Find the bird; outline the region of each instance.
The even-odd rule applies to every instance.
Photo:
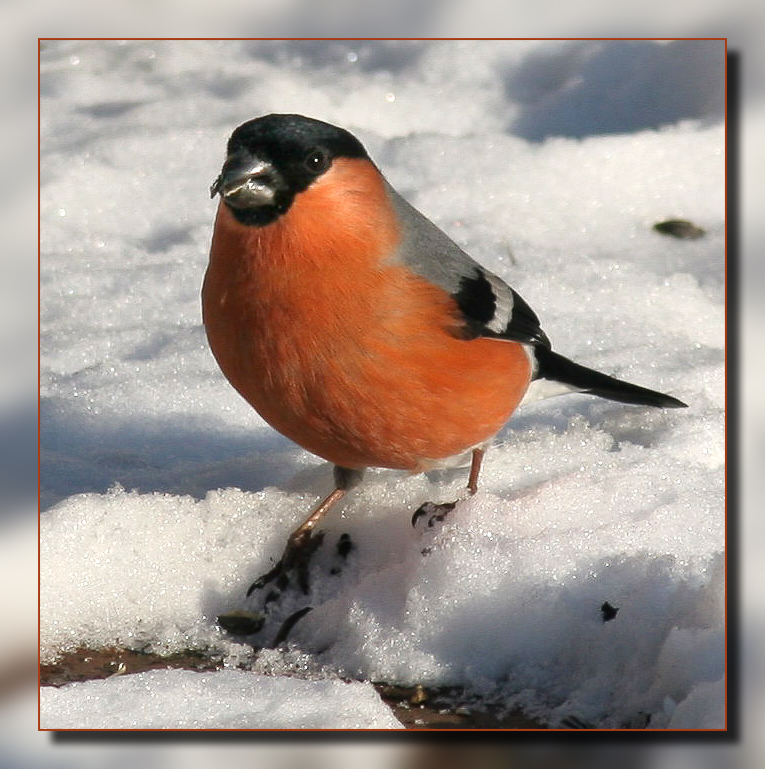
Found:
[[[366,467],[390,468],[420,474],[456,456],[471,457],[466,494],[476,493],[482,459],[489,444],[535,385],[549,395],[570,392],[587,393],[622,403],[667,408],[687,406],[674,397],[606,375],[555,353],[533,309],[504,280],[481,265],[394,190],[356,137],[341,127],[297,114],[268,114],[240,124],[229,137],[222,169],[210,188],[211,198],[219,197],[202,296],[203,322],[212,352],[225,377],[269,425],[302,447],[334,465],[334,488],[288,537],[283,555],[273,568],[253,583],[246,595],[273,582],[282,590],[294,580],[308,594],[308,564],[322,537],[319,524],[330,509],[361,481]],[[457,503],[423,503],[412,518],[442,519]]]

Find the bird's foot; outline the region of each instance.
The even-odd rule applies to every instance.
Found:
[[[320,547],[324,538],[323,532],[318,532],[313,536],[310,531],[305,531],[290,538],[281,558],[271,570],[261,576],[251,584],[246,593],[248,598],[255,590],[261,590],[268,585],[274,582],[274,587],[266,595],[264,603],[266,605],[277,599],[280,593],[284,591],[290,584],[290,577],[294,576],[303,594],[308,595],[309,589],[308,570],[311,558],[316,550]]]
[[[325,537],[322,532],[312,535],[308,531],[290,539],[281,558],[272,569],[257,579],[248,589],[247,596],[269,587],[262,600],[262,607],[260,611],[235,610],[218,616],[218,624],[231,635],[245,636],[257,634],[268,624],[273,626],[273,621],[281,621],[273,641],[265,645],[274,648],[284,641],[293,628],[314,607],[306,606],[294,610],[294,594],[299,591],[299,596],[306,596],[310,593],[309,568],[313,554],[319,549]],[[348,534],[343,532],[336,544],[334,561],[328,573],[335,576],[342,574],[342,568],[354,546]]]
[[[412,516],[411,523],[415,528],[422,523],[428,528],[432,528],[437,523],[441,523],[446,517],[457,505],[457,501],[453,502],[439,503],[426,502],[419,507]]]

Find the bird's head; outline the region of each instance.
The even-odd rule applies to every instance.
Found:
[[[297,195],[308,188],[331,168],[337,158],[368,158],[365,149],[353,135],[343,129],[321,121],[293,114],[270,114],[247,122],[236,128],[228,141],[227,156],[220,174],[210,188],[211,198],[218,194],[240,224],[262,226],[269,224],[288,211]]]

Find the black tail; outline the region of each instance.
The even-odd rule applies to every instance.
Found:
[[[564,383],[584,392],[623,403],[669,408],[688,407],[685,403],[671,396],[626,382],[577,364],[545,347],[538,345],[534,349],[538,363],[537,377]]]

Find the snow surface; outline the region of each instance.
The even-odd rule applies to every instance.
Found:
[[[154,670],[141,673],[107,679],[78,682],[61,688],[44,687],[41,692],[43,714],[52,713],[52,724],[42,720],[41,727],[121,729],[146,728],[181,728],[185,729],[210,728],[242,729],[255,728],[333,728],[337,729],[382,728],[402,728],[400,724],[370,685],[358,682],[344,683],[338,680],[306,681],[283,677],[255,675],[250,672],[227,670],[211,673],[201,673],[185,670]]]
[[[591,725],[711,728],[724,726],[724,422],[724,161],[721,116],[722,43],[390,42],[161,42],[58,41],[45,43],[42,55],[42,403],[41,642],[44,661],[80,647],[122,646],[165,653],[197,648],[248,670],[252,689],[269,702],[298,702],[304,686],[331,687],[341,676],[365,681],[343,690],[358,712],[383,721],[369,681],[463,687],[486,703],[518,706],[554,725],[574,716]],[[413,477],[376,470],[325,523],[326,541],[314,564],[312,610],[295,628],[287,648],[256,653],[215,626],[217,614],[260,607],[244,599],[246,587],[279,556],[287,535],[331,485],[330,468],[272,431],[226,383],[207,348],[198,302],[215,205],[206,197],[233,126],[269,111],[296,111],[343,125],[359,136],[393,185],[480,261],[511,283],[536,310],[556,349],[580,362],[674,395],[690,404],[687,410],[657,411],[572,395],[524,406],[512,419],[487,456],[480,494],[460,505],[440,529],[423,533],[410,528],[411,513],[424,501],[453,499],[465,482],[464,469]],[[204,684],[217,693],[221,709],[199,713],[207,726],[226,727],[243,708],[239,672],[227,669],[212,673],[142,674],[65,687],[43,699],[43,724],[103,726],[102,699],[130,691],[123,718],[137,725],[188,723],[180,687]],[[284,707],[282,724],[332,725],[345,713],[308,694],[299,708]],[[655,221],[687,217],[708,232],[700,241],[678,241],[652,231]],[[356,544],[341,575],[331,575],[333,543],[346,531]],[[620,611],[605,624],[599,609],[606,600]],[[258,725],[276,726],[267,707]],[[615,119],[595,120],[610,108]]]

